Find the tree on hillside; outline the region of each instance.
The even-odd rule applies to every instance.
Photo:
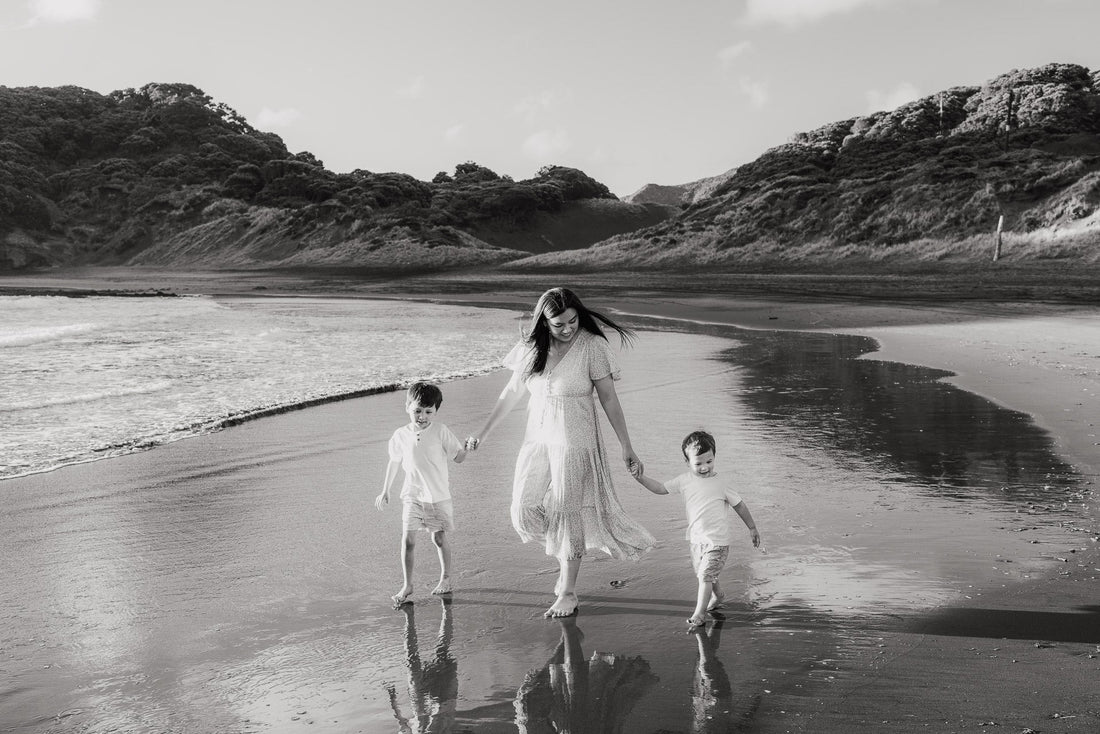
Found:
[[[563,198],[568,201],[589,198],[616,198],[605,185],[597,181],[578,169],[555,165],[548,165],[541,167],[537,173],[537,180],[555,185],[561,190]]]
[[[456,165],[454,179],[458,183],[473,183],[499,180],[500,176],[490,169],[482,166],[472,161],[467,162]]]

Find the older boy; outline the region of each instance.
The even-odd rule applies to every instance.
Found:
[[[380,511],[387,503],[400,468],[404,471],[404,480],[400,494],[403,504],[402,566],[404,583],[400,590],[391,597],[396,608],[406,603],[413,593],[412,574],[417,531],[422,529],[430,532],[439,556],[442,575],[432,594],[452,593],[450,544],[447,532],[454,530],[452,501],[449,487],[448,458],[460,464],[467,455],[463,444],[448,427],[433,420],[442,403],[442,393],[437,386],[424,382],[416,382],[407,389],[405,408],[411,422],[394,431],[388,443],[389,460],[386,470],[383,489],[374,503]]]

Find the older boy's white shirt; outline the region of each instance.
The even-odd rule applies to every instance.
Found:
[[[743,500],[732,487],[725,474],[718,474],[708,477],[701,477],[691,472],[685,472],[664,484],[669,493],[683,495],[688,524],[686,536],[692,544],[708,544],[716,546],[729,546],[733,540],[733,530],[729,512]]]
[[[413,425],[407,424],[393,432],[389,442],[389,457],[396,461],[400,461],[405,474],[401,495],[403,499],[407,497],[423,502],[437,503],[451,499],[449,484],[449,460],[464,448],[462,443],[446,425],[434,421],[427,428],[418,431]]]

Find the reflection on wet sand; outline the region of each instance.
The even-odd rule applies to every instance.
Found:
[[[740,398],[752,417],[801,441],[870,464],[895,482],[908,483],[914,480],[943,497],[964,498],[982,496],[1006,502],[1023,502],[1064,496],[1066,487],[1080,480],[1054,449],[1051,438],[1026,415],[1000,407],[985,398],[940,381],[951,374],[937,369],[860,358],[874,350],[874,341],[864,337],[790,332],[739,332],[740,345],[724,355],[743,366]]]
[[[520,734],[555,733],[559,734],[608,733],[621,732],[630,710],[657,678],[651,671],[649,663],[641,657],[627,657],[611,653],[594,652],[586,661],[582,648],[583,634],[577,625],[576,617],[559,618],[562,632],[561,641],[546,665],[527,674],[515,697],[515,723]]]
[[[409,699],[412,709],[410,716],[404,716],[400,709],[395,686],[391,683],[386,686],[394,716],[402,734],[415,732],[419,734],[451,731],[455,722],[458,692],[458,665],[450,650],[454,625],[451,599],[443,597],[441,601],[443,611],[432,661],[424,662],[421,658],[412,602],[400,607],[405,616],[404,637]]]
[[[693,732],[700,734],[724,734],[730,731],[739,731],[750,722],[760,702],[759,693],[752,697],[740,711],[735,709],[733,686],[718,653],[725,616],[718,612],[711,612],[714,623],[707,627],[694,628],[689,633],[697,639],[699,659],[695,668],[692,690]]]

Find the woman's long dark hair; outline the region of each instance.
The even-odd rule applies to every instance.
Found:
[[[607,339],[600,323],[617,332],[624,344],[631,344],[635,336],[633,330],[620,326],[604,315],[585,307],[577,295],[567,288],[557,287],[546,291],[540,297],[535,307],[525,340],[534,347],[534,357],[526,375],[541,374],[546,365],[551,338],[548,320],[557,316],[571,307],[576,310],[580,327],[597,336]]]

